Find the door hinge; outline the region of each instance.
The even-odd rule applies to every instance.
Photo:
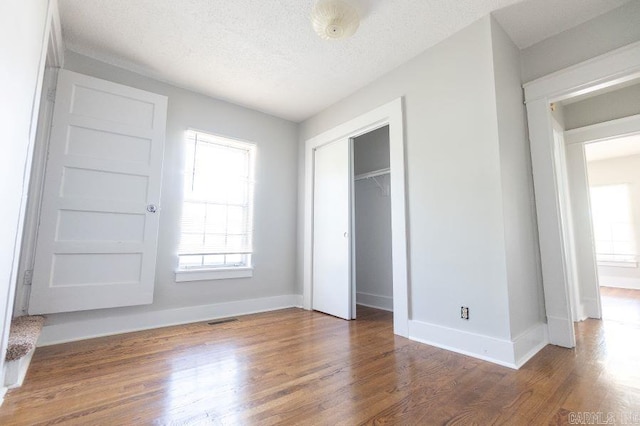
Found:
[[[52,102],[50,103],[55,103],[56,90],[55,88],[51,88],[47,90],[46,97],[47,101]]]
[[[23,285],[28,286],[32,285],[33,270],[26,270],[24,273],[23,281]]]

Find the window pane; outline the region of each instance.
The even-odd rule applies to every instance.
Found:
[[[227,154],[227,163],[228,171],[230,176],[244,177],[248,177],[248,154],[246,151],[234,149],[231,149]]]
[[[204,266],[221,266],[225,265],[225,255],[206,255],[208,256],[204,256],[204,263],[203,261]]]
[[[590,188],[592,217],[596,251],[599,260],[621,260],[621,255],[635,254],[636,246],[631,216],[628,184],[609,185]]]
[[[204,251],[208,254],[220,254],[226,252],[226,246],[227,248],[226,239],[226,234],[205,234],[205,247]]]
[[[242,248],[246,245],[247,239],[244,235],[227,235],[227,239],[226,243],[229,253],[236,253],[242,251]]]
[[[227,264],[233,265],[234,264],[238,264],[240,265],[244,263],[243,260],[244,255],[238,254],[234,255],[228,255],[226,256],[226,260]]]
[[[228,210],[227,233],[232,234],[242,234],[246,233],[247,226],[246,221],[246,207],[241,207],[229,206]]]
[[[606,253],[611,254],[614,252],[613,247],[613,243],[609,240],[596,240],[596,242],[597,252],[600,253],[604,254]]]
[[[626,255],[631,254],[634,252],[632,243],[628,241],[614,241],[613,246],[613,253],[618,254]]]
[[[253,157],[254,149],[251,144],[241,143],[202,133],[189,131],[185,145],[184,201],[179,254],[186,259],[180,259],[180,265],[190,265],[219,266],[239,264],[247,264],[249,256],[241,253],[251,253],[253,185]],[[186,255],[200,255],[192,257],[186,258]]]
[[[204,234],[199,233],[189,233],[183,232],[181,236],[181,248],[180,252],[183,254],[188,254],[197,253],[201,251],[199,248],[203,246],[204,240]]]
[[[207,207],[207,216],[205,232],[208,233],[214,233],[223,234],[227,232],[227,212],[228,208],[224,205],[217,205],[209,204]]]
[[[201,266],[202,264],[203,257],[201,256],[179,256],[179,267],[188,267]]]
[[[187,233],[202,233],[202,230],[205,223],[206,205],[186,202],[183,204],[182,221],[182,232]]]

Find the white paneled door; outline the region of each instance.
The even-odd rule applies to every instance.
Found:
[[[314,155],[313,220],[313,254],[312,303],[313,309],[346,319],[351,319],[352,299],[351,276],[351,236],[350,232],[351,214],[350,189],[351,187],[350,144],[348,139],[342,139],[317,148]]]
[[[45,177],[29,311],[33,314],[64,312],[152,303],[155,271],[161,178],[167,102],[166,97],[61,69],[59,74]]]

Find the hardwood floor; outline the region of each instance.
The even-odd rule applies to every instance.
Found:
[[[640,290],[629,289],[609,287],[600,287],[601,298],[603,319],[640,324]]]
[[[576,326],[580,346],[573,351],[549,345],[518,371],[393,336],[391,313],[360,307],[358,320],[349,322],[318,313],[295,309],[238,317],[238,321],[215,325],[199,323],[38,348],[23,387],[9,392],[0,411],[0,425],[74,424],[93,425],[170,424],[174,425],[207,424],[303,424],[308,425],[415,424],[568,424],[580,412],[612,414],[619,423],[627,419],[640,421],[640,325],[613,321],[588,320]]]

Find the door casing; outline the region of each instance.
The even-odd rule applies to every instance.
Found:
[[[305,142],[305,165],[303,255],[303,307],[308,310],[312,309],[313,263],[313,190],[314,162],[313,153],[316,148],[343,138],[352,139],[386,125],[389,125],[390,155],[391,217],[392,239],[393,291],[394,334],[408,337],[409,307],[408,295],[409,291],[408,272],[405,185],[404,122],[402,97],[392,101],[312,138]],[[348,230],[353,235],[353,229]]]
[[[640,78],[640,41],[530,82],[524,85],[525,100],[527,112],[539,234],[545,304],[550,343],[569,348],[574,347],[576,343],[571,312],[569,284],[566,277],[567,265],[563,255],[562,223],[559,208],[559,190],[555,181],[556,171],[553,154],[553,134],[550,104],[617,85]]]

